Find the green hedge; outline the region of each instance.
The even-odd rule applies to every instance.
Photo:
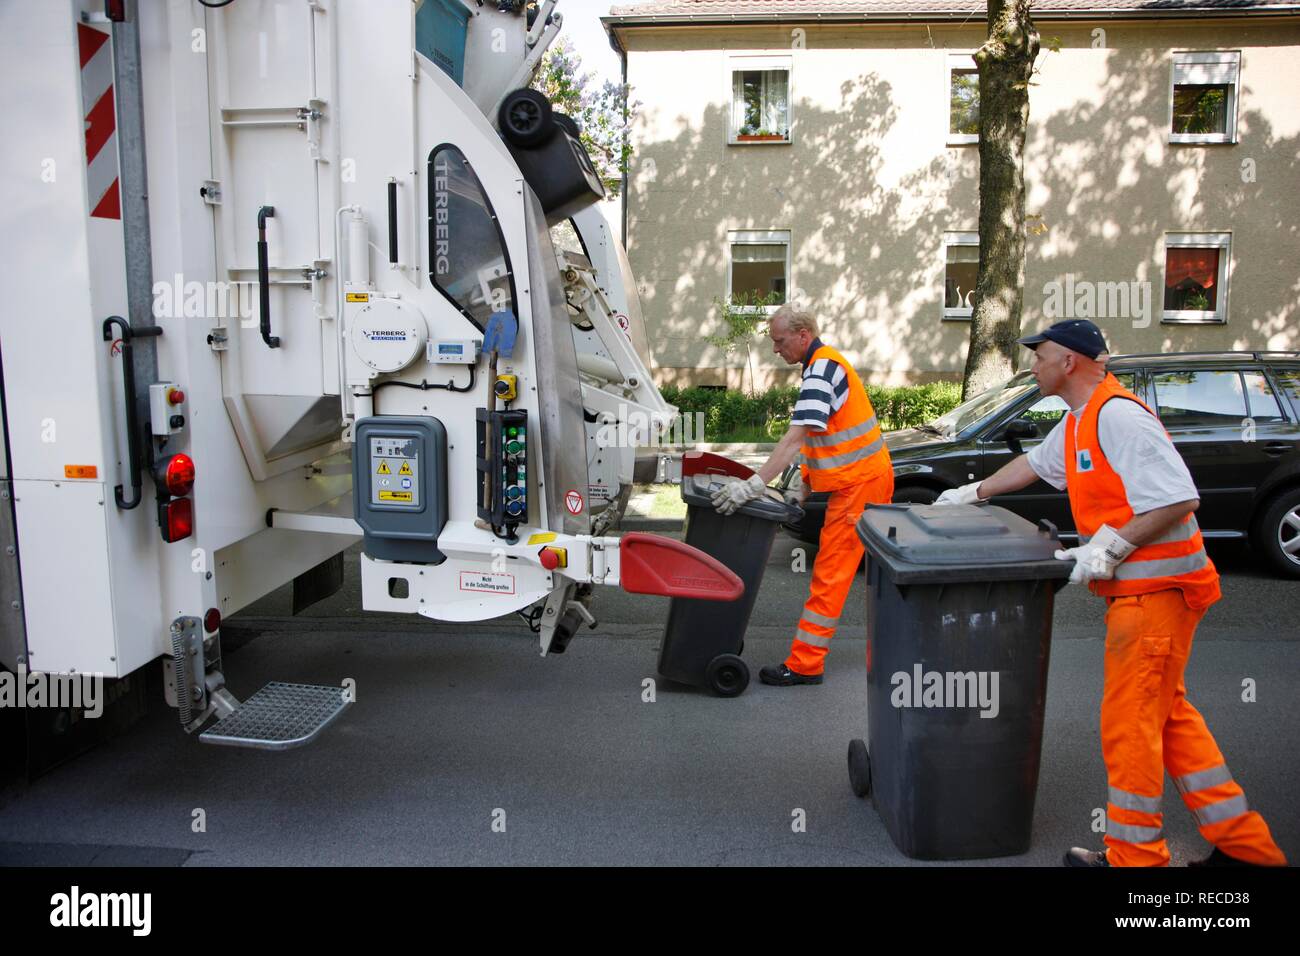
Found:
[[[660,389],[664,399],[685,414],[704,413],[704,435],[697,440],[712,442],[743,441],[775,441],[786,429],[799,392],[798,387],[775,387],[758,394],[695,387],[683,389],[670,386]],[[913,386],[888,387],[867,385],[867,392],[883,428],[887,431],[916,426],[931,421],[959,404],[961,389],[960,382],[937,382]]]

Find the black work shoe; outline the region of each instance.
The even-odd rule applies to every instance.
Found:
[[[1188,867],[1249,867],[1259,865],[1250,863],[1228,855],[1215,847],[1209,856],[1199,861],[1189,861]]]
[[[1064,865],[1074,867],[1109,867],[1106,857],[1106,850],[1092,851],[1082,848],[1076,847],[1070,849],[1064,856]]]
[[[782,664],[765,666],[760,671],[760,679],[762,683],[777,686],[789,686],[801,684],[822,684],[824,675],[804,675],[791,671],[783,662]]]

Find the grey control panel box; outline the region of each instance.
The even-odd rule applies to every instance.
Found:
[[[437,539],[447,521],[447,441],[445,427],[437,418],[416,416],[376,416],[360,420],[356,426],[353,456],[354,516],[364,533],[364,552],[372,558],[438,564],[446,558],[437,548]]]

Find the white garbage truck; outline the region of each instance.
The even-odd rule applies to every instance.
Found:
[[[291,673],[240,703],[225,687],[220,620],[292,581],[295,613],[341,586],[344,550],[360,541],[363,607],[461,623],[523,612],[538,632],[542,654],[558,651],[591,615],[593,587],[725,600],[738,594],[739,580],[710,557],[669,538],[634,532],[614,537],[644,447],[675,415],[653,384],[636,290],[623,249],[598,207],[605,191],[570,119],[527,85],[562,22],[553,0],[46,0],[0,5],[5,84],[4,258],[9,285],[0,314],[4,425],[0,665],[28,674],[128,676],[162,657],[167,696],[185,730],[213,743],[276,749],[308,742],[347,705],[339,688],[296,683]]]

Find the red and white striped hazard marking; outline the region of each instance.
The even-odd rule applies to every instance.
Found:
[[[119,170],[114,101],[112,52],[109,34],[78,22],[77,26],[85,125],[87,181],[91,217],[121,220]]]

